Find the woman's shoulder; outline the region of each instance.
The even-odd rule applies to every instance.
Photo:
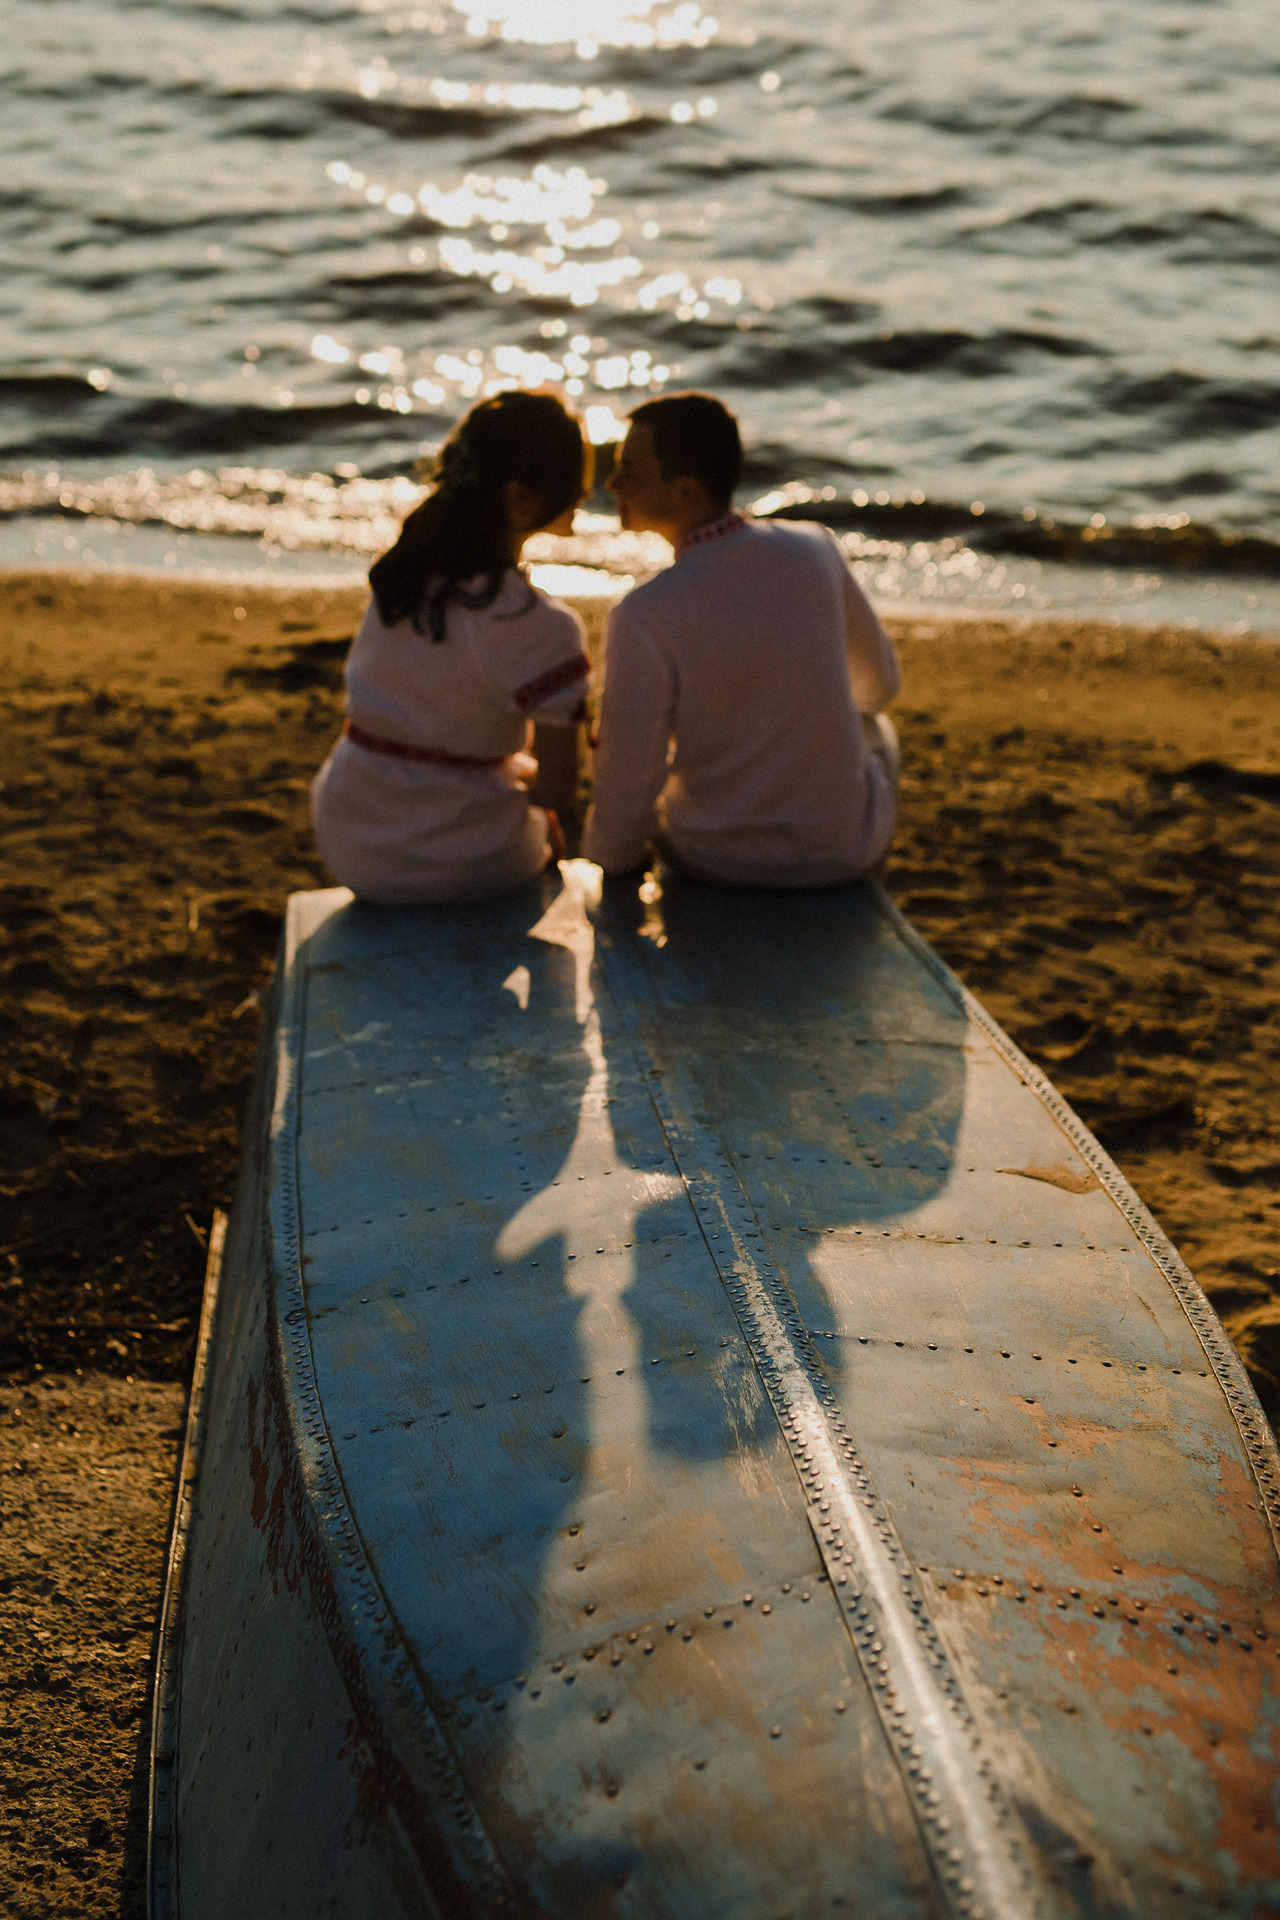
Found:
[[[572,642],[580,642],[585,629],[579,615],[572,609],[534,584],[523,570],[511,568],[505,578],[499,595],[487,612],[497,628],[518,628],[520,644],[527,645],[535,630],[540,640],[561,636]]]

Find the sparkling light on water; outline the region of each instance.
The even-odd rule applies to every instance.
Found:
[[[716,9],[666,0],[361,0],[352,5],[118,9],[111,0],[71,0],[75,34],[49,35],[46,0],[14,0],[15,72],[0,137],[8,187],[4,414],[11,467],[57,455],[77,471],[243,457],[245,473],[337,465],[339,483],[302,513],[293,494],[262,509],[287,542],[351,511],[355,546],[375,537],[341,463],[391,475],[430,455],[467,404],[508,387],[561,386],[606,445],[638,398],[679,385],[713,385],[743,412],[757,488],[787,505],[836,495],[842,517],[924,494],[991,527],[1019,510],[1102,538],[1122,522],[1157,535],[1208,522],[1270,535],[1275,523],[1280,376],[1275,311],[1274,89],[1251,55],[1266,17],[1258,0],[1224,0],[1171,36],[1143,9],[1114,11],[1089,31],[1001,0],[981,10],[809,8],[785,21],[758,0]],[[123,485],[137,511],[249,527],[251,485],[164,475]],[[937,556],[901,576],[954,585],[967,571]],[[899,562],[868,555],[884,582]]]
[[[708,46],[719,31],[719,21],[690,0],[669,8],[649,0],[454,0],[455,10],[466,17],[468,32],[478,39],[492,32],[506,41],[543,45],[572,44],[582,58],[593,58],[602,47],[647,49]]]

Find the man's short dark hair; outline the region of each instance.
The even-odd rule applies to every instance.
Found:
[[[727,508],[740,478],[743,454],[737,419],[722,402],[711,394],[693,391],[657,397],[642,403],[629,416],[632,421],[644,423],[650,430],[655,452],[664,481],[692,477],[702,482],[713,505]]]

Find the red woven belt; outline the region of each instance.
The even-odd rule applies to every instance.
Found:
[[[481,758],[455,755],[417,748],[369,733],[348,719],[344,722],[343,733],[355,744],[367,750],[390,757],[418,763],[460,768],[485,769],[501,766],[508,756]]]

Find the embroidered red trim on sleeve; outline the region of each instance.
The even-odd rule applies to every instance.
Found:
[[[522,712],[537,707],[561,692],[586,678],[590,671],[590,662],[583,653],[546,670],[522,685],[514,694],[515,704]]]

